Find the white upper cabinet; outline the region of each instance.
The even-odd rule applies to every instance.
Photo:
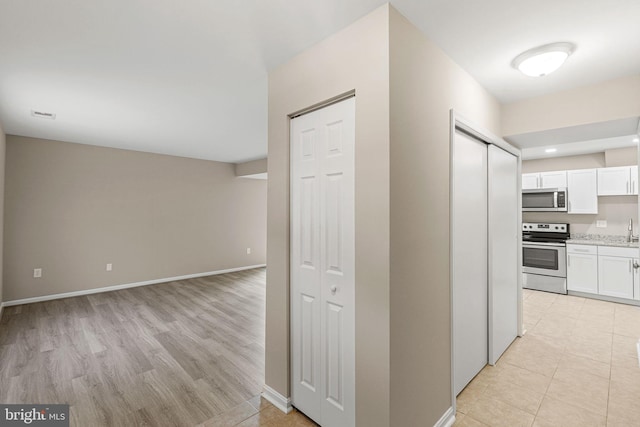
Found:
[[[631,194],[634,195],[638,195],[638,166],[632,166],[630,171],[631,175],[631,190],[632,188]]]
[[[573,170],[567,171],[567,187],[569,203],[568,206],[568,213],[573,214],[598,214],[597,184],[597,174],[596,169],[582,169],[580,170]]]
[[[618,167],[600,168],[597,173],[598,177],[598,196],[621,195],[626,195],[637,194],[637,166],[633,167]],[[635,182],[632,182],[632,169],[635,169]]]
[[[553,171],[551,172],[540,172],[540,188],[567,188],[567,171]]]
[[[522,174],[522,189],[535,189],[539,188],[540,174],[541,173],[530,173],[526,174]]]
[[[563,188],[567,187],[567,171],[550,171],[552,172],[528,173],[522,175],[522,189],[558,188]]]

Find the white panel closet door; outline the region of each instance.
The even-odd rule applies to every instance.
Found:
[[[519,193],[517,183],[518,166],[517,157],[493,145],[488,145],[488,178],[489,246],[489,363],[494,365],[499,358],[517,336],[518,312],[518,236],[520,232],[518,224],[518,201]]]
[[[487,242],[487,149],[486,144],[457,131],[454,138],[453,157],[453,192],[452,196],[453,210],[452,238],[453,250],[452,268],[453,326],[454,391],[456,396],[487,363],[488,359],[488,288],[487,281],[488,265]]]
[[[340,102],[291,120],[291,334],[292,356],[292,404],[319,424],[327,426],[346,427],[355,426],[355,267],[354,176],[355,122],[355,97]]]

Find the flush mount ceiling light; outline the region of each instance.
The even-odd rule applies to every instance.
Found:
[[[565,42],[559,42],[537,47],[524,52],[516,57],[512,62],[512,66],[528,76],[535,77],[540,77],[545,76],[558,69],[575,50],[575,45]]]
[[[640,138],[639,137],[635,137],[631,140],[635,143],[636,143],[640,142]]]
[[[544,152],[549,153],[553,153],[557,151],[557,149],[555,148],[549,148],[544,150],[546,151]]]

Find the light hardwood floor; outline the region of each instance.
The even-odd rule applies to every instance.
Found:
[[[264,381],[264,344],[265,268],[26,305],[5,308],[0,321],[0,403],[70,403],[71,426],[243,426],[311,426],[316,425],[297,411],[286,416],[259,397]]]
[[[456,426],[532,426],[537,427],[640,426],[640,369],[635,345],[640,337],[640,307],[556,294],[524,290],[524,322],[527,333],[513,343],[494,367],[488,366],[469,384],[457,398]]]

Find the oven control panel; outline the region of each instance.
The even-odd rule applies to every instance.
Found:
[[[544,232],[567,233],[569,226],[568,224],[552,223],[523,223],[522,228],[523,226],[523,231]]]

